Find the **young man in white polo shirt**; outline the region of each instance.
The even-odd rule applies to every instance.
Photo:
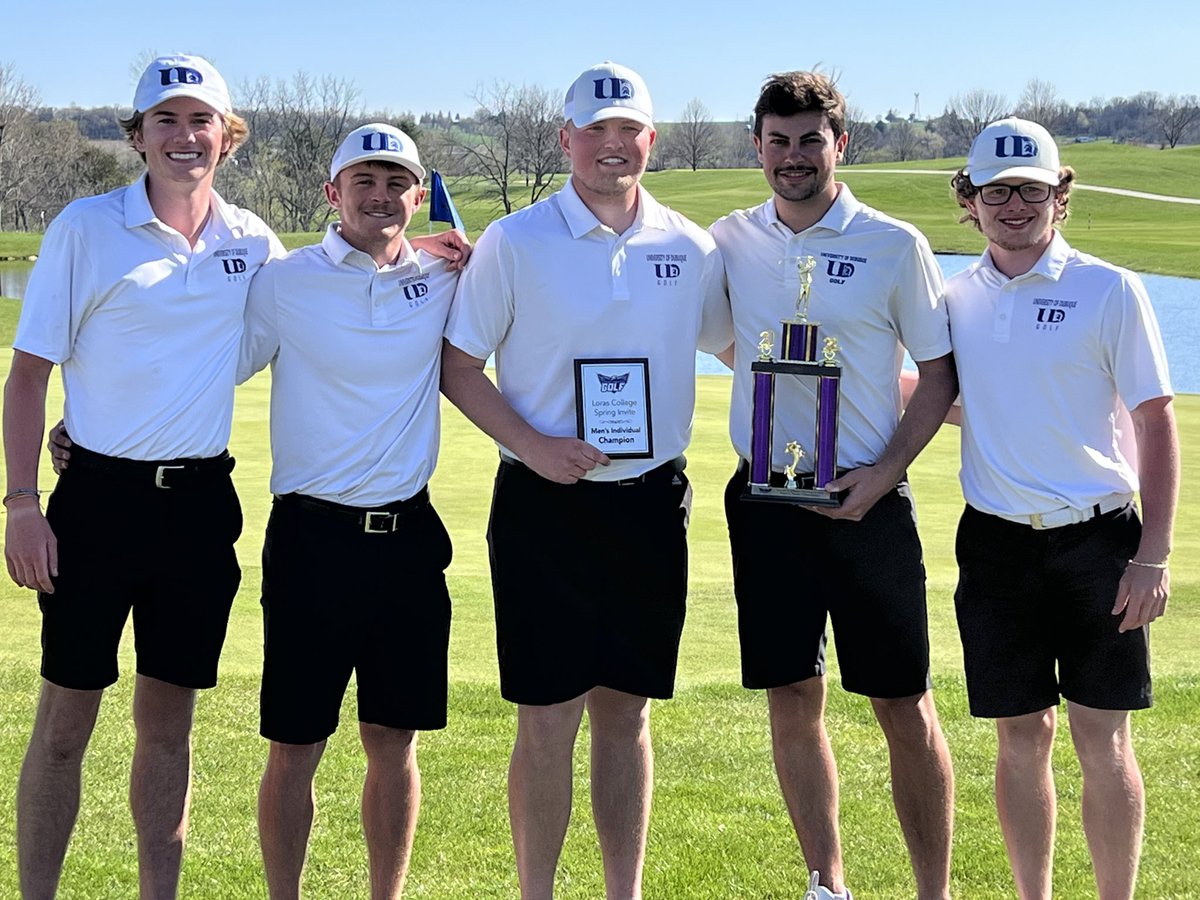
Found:
[[[142,896],[174,897],[186,832],[190,792],[190,731],[196,689],[214,685],[229,609],[241,577],[233,547],[242,523],[228,452],[234,381],[247,287],[258,268],[283,250],[270,230],[254,215],[225,203],[211,188],[216,167],[246,136],[245,123],[232,114],[226,84],[212,66],[199,57],[175,56],[156,59],[140,79],[126,131],[148,171],[128,188],[74,202],[50,225],[24,301],[5,395],[4,432],[8,476],[6,550],[9,573],[17,584],[37,589],[43,616],[42,694],[18,789],[18,850],[21,890],[27,898],[54,896],[78,807],[81,765],[104,689],[117,680],[117,643],[132,608],[138,671],[133,709],[136,731],[130,797],[138,838]],[[54,365],[62,365],[66,424],[78,443],[43,516],[38,502],[37,475],[48,377]]]
[[[999,744],[996,773],[996,804],[1020,897],[1050,898],[1056,804],[1051,761],[1059,697],[1066,697],[1072,739],[1083,773],[1082,814],[1101,900],[1132,898],[1141,846],[1145,793],[1131,741],[1129,711],[1151,705],[1147,625],[1164,613],[1169,591],[1168,568],[1179,476],[1179,453],[1166,360],[1155,316],[1137,275],[1072,249],[1054,227],[1066,217],[1074,170],[1061,166],[1053,137],[1037,123],[1009,117],[989,125],[974,141],[966,167],[952,179],[958,203],[989,242],[981,260],[947,283],[946,295],[962,394],[962,486],[967,505],[956,536],[960,576],[956,601],[972,715],[996,719]],[[1131,500],[1140,491],[1144,524]]]
[[[652,783],[649,697],[671,697],[686,593],[686,527],[691,494],[683,468],[694,406],[695,348],[722,349],[731,335],[715,244],[703,230],[655,201],[639,184],[655,137],[649,93],[641,77],[626,67],[607,62],[583,72],[567,93],[560,142],[571,163],[571,177],[560,193],[492,224],[481,237],[460,283],[446,332],[442,391],[499,444],[501,456],[489,529],[502,694],[520,707],[509,781],[510,814],[523,899],[549,898],[571,808],[572,749],[585,708],[592,731],[592,800],[609,897],[639,898]],[[629,436],[649,437],[639,458],[614,458],[600,449],[605,437]],[[591,409],[626,410],[631,399],[639,411],[611,431]],[[577,437],[577,402],[581,420],[596,428],[594,444]],[[497,387],[483,373],[486,358],[495,351]],[[634,360],[613,366],[603,383],[600,360]]]
[[[818,73],[790,72],[769,77],[755,107],[754,141],[773,197],[756,208],[734,212],[711,227],[724,261],[735,334],[731,437],[742,461],[726,492],[745,686],[767,690],[776,769],[809,868],[815,870],[810,897],[846,897],[838,827],[838,778],[824,720],[826,618],[833,620],[843,687],[869,697],[889,746],[894,800],[922,900],[948,896],[953,787],[950,760],[931,697],[922,554],[904,470],[938,427],[956,391],[939,270],[926,241],[914,228],[862,205],[833,175],[847,143],[844,99],[830,79]],[[814,257],[810,313],[824,337],[837,338],[842,376],[836,477],[827,488],[846,493],[841,507],[823,510],[743,499],[750,465],[752,361],[759,356],[760,335],[794,314],[800,282],[797,260]],[[816,397],[810,379],[780,378],[776,382],[772,479],[783,485],[787,441],[815,433]],[[903,346],[915,358],[924,378],[902,419],[897,382]],[[779,561],[790,560],[793,575],[781,574]],[[812,473],[812,459],[804,459],[796,471]]]
[[[336,730],[342,698],[352,672],[357,674],[359,730],[368,761],[362,816],[369,854],[372,899],[397,898],[402,893],[420,801],[415,731],[445,727],[450,602],[443,573],[451,558],[450,538],[430,503],[427,484],[437,461],[439,435],[439,374],[443,331],[458,276],[444,261],[411,248],[404,231],[424,197],[424,171],[413,139],[391,125],[372,123],[350,132],[333,158],[325,194],[340,216],[318,245],[300,249],[264,268],[251,285],[239,377],[244,378],[271,363],[272,510],[263,551],[264,666],[261,733],[272,742],[259,797],[259,827],[271,898],[298,898],[314,810],[313,777],[329,736]]]

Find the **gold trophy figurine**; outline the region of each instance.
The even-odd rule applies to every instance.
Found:
[[[789,490],[793,490],[797,488],[796,473],[800,460],[806,456],[803,446],[798,442],[793,440],[787,443],[785,447],[785,451],[792,455],[792,462],[783,469],[786,476],[785,488]]]
[[[809,305],[813,278],[812,274],[816,266],[816,258],[807,255],[797,258],[797,267],[800,285],[796,303],[796,320],[800,322],[807,322]]]
[[[769,361],[772,357],[774,342],[774,333],[768,329],[760,333],[760,341],[758,345],[759,359],[763,361]]]
[[[826,337],[823,343],[822,364],[826,366],[833,366],[837,365],[837,354],[840,349],[837,338],[833,337]]]

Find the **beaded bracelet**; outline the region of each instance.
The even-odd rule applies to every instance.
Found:
[[[1130,559],[1127,565],[1159,570],[1164,570],[1168,568],[1168,562],[1165,560],[1157,563],[1140,561],[1135,559]]]
[[[40,500],[41,492],[35,488],[19,488],[12,490],[4,496],[0,503],[7,507],[11,500],[15,499],[22,496],[30,496]]]

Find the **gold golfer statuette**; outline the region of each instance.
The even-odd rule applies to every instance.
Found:
[[[800,322],[807,322],[813,277],[812,273],[816,266],[816,260],[811,254],[795,258],[800,285],[796,302],[795,319]]]

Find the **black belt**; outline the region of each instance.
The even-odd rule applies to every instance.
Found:
[[[183,458],[161,461],[136,460],[104,455],[86,449],[78,444],[72,444],[67,468],[99,473],[145,486],[161,489],[174,489],[200,486],[216,478],[226,476],[232,471],[236,460],[225,450],[217,457],[203,458]]]
[[[366,533],[391,533],[397,530],[401,519],[431,504],[427,487],[408,499],[387,504],[387,509],[369,509],[345,505],[330,501],[295,493],[276,496],[275,502],[320,514]]]
[[[604,480],[583,478],[573,484],[575,485],[612,486],[629,486],[673,479],[675,475],[683,472],[686,466],[686,457],[681,455],[640,475],[618,480]],[[501,464],[524,470],[536,476],[535,472],[520,461],[501,454]]]

